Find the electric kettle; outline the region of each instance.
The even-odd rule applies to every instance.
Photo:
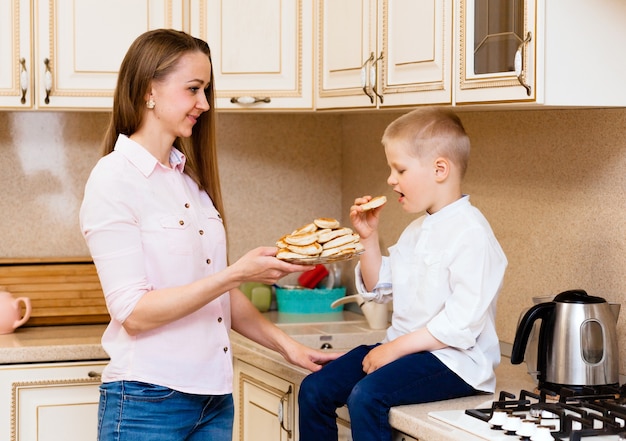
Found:
[[[552,301],[534,305],[521,317],[515,337],[511,355],[511,364],[520,364],[524,359],[527,344],[535,321],[540,319],[539,337],[536,341],[537,378],[540,386],[558,392],[562,386],[577,389],[587,386],[619,385],[619,369],[617,331],[616,326],[619,313],[619,304],[610,305],[605,299],[589,295],[583,290],[570,290],[557,295]]]

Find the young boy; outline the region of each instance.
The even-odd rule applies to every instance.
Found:
[[[360,206],[370,200],[370,196],[358,197],[350,211],[351,221],[365,248],[355,269],[357,290],[366,298],[379,302],[393,301],[392,323],[383,342],[378,345],[357,347],[304,379],[299,393],[300,441],[337,440],[336,408],[348,404],[353,441],[392,440],[392,431],[388,421],[389,409],[393,406],[442,400],[495,390],[495,368],[500,362],[499,342],[495,327],[496,302],[508,261],[486,219],[461,191],[461,182],[466,170],[469,156],[470,141],[459,118],[451,111],[435,107],[418,109],[402,116],[390,124],[385,131],[382,140],[390,172],[387,182],[399,196],[398,201],[406,212],[423,214],[407,226],[395,245],[389,248],[389,257],[382,256],[377,229],[381,207],[366,211]]]

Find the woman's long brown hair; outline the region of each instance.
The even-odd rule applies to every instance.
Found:
[[[146,110],[145,96],[149,92],[152,81],[164,79],[175,67],[181,56],[187,53],[197,51],[204,53],[211,60],[210,50],[207,43],[184,32],[170,29],[157,29],[142,34],[132,43],[121,65],[114,97],[112,113],[103,143],[103,155],[111,153],[120,134],[130,136],[138,129]],[[189,138],[176,138],[174,146],[183,152],[187,160],[184,171],[198,184],[200,189],[207,192],[224,220],[224,210],[217,161],[217,152],[215,136],[215,101],[213,68],[211,62],[211,77],[209,85],[205,92],[210,108],[199,117]]]

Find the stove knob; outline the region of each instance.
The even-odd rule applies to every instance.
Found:
[[[549,427],[540,425],[536,427],[535,432],[531,437],[530,440],[533,441],[554,441],[554,439],[551,434],[550,429]]]
[[[503,410],[494,410],[490,419],[488,422],[494,429],[501,429],[504,424],[505,424],[508,414],[509,413]]]
[[[536,430],[537,425],[535,420],[521,420],[520,426],[516,432],[516,436],[517,435],[524,439],[530,439],[534,434]]]
[[[520,417],[516,415],[509,415],[506,420],[506,421],[502,427],[505,431],[506,434],[514,435],[516,432],[519,428],[521,423],[521,417]]]

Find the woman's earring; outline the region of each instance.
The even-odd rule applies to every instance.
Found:
[[[155,107],[155,103],[151,97],[146,103],[146,105],[148,109],[154,109]]]

